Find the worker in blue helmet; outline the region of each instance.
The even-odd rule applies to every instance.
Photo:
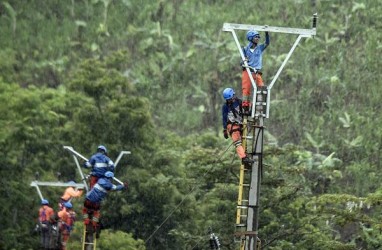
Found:
[[[39,232],[40,232],[41,240],[41,247],[44,249],[49,249],[50,247],[51,233],[50,235],[51,223],[51,218],[54,214],[54,210],[50,206],[49,201],[46,199],[42,199],[41,202],[41,206],[39,210],[38,224],[36,227]]]
[[[73,204],[69,201],[63,203],[63,209],[57,213],[60,221],[61,244],[62,248],[60,249],[65,250],[66,248],[68,240],[69,242],[70,235],[73,229],[75,220],[76,218],[76,214],[74,210],[73,209]]]
[[[226,140],[230,135],[236,148],[236,151],[242,162],[246,167],[250,166],[253,161],[247,156],[243,147],[241,137],[243,123],[242,104],[242,100],[236,97],[234,90],[231,88],[226,88],[223,92],[223,98],[226,100],[222,108],[223,133]]]
[[[98,178],[103,177],[106,172],[109,171],[114,172],[114,164],[112,160],[107,156],[107,150],[105,146],[100,144],[97,148],[97,152],[88,161],[84,163],[84,167],[89,168],[91,168],[90,179],[90,190],[97,182]]]
[[[265,32],[265,43],[259,45],[260,37],[260,33],[254,30],[249,30],[246,35],[246,37],[249,42],[247,46],[243,48],[243,52],[245,60],[248,66],[252,76],[258,88],[266,88],[263,82],[262,75],[262,57],[263,51],[267,48],[270,43],[270,39],[269,32]],[[250,100],[252,99],[251,96],[252,83],[251,82],[250,77],[245,66],[244,62],[242,62],[243,69],[242,74],[242,92],[243,104],[244,115],[249,115],[250,111],[251,104]]]
[[[99,237],[100,229],[99,221],[101,216],[100,210],[101,208],[101,203],[106,197],[109,191],[116,191],[127,190],[129,184],[126,182],[122,185],[113,185],[112,181],[114,177],[114,173],[108,170],[103,177],[99,178],[97,182],[93,187],[86,195],[83,210],[82,212],[85,226],[92,225],[92,227],[96,233],[96,237]]]

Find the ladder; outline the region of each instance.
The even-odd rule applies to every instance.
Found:
[[[267,104],[267,89],[265,87],[260,89],[256,90],[256,99],[253,105],[254,111],[253,109],[254,119],[250,116],[244,116],[243,127],[243,133],[242,138],[244,147],[247,155],[251,157],[254,161],[251,168],[247,168],[242,164],[240,167],[239,184],[239,188],[236,212],[236,219],[235,242],[240,242],[240,249],[244,249],[246,243],[249,243],[247,238],[252,236],[250,223],[252,225],[255,216],[253,211],[256,206],[250,200],[250,195],[253,190],[251,184],[254,178],[261,178],[262,160],[262,150],[263,140],[262,142],[264,128],[258,118],[265,117],[265,113]],[[260,249],[261,242],[257,237],[257,249]],[[258,171],[254,169],[257,165]],[[256,171],[256,173],[252,172]]]
[[[93,226],[90,222],[90,224],[84,225],[84,229],[82,241],[82,250],[96,250],[96,242],[97,238],[95,236],[95,231]]]

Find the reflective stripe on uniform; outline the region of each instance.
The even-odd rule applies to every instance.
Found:
[[[241,146],[242,144],[241,140],[237,140],[239,141],[234,142],[235,147]]]
[[[97,183],[98,184],[95,184],[94,188],[102,192],[107,193],[107,190],[105,189]]]
[[[109,166],[105,163],[98,162],[96,163],[95,163],[94,167],[97,168],[105,168]]]

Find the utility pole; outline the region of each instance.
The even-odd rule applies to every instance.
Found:
[[[294,28],[252,25],[229,23],[224,23],[222,30],[231,33],[241,57],[252,84],[253,92],[252,111],[250,115],[244,117],[243,141],[246,151],[253,155],[253,163],[250,170],[246,170],[242,165],[240,169],[240,177],[236,224],[236,229],[235,236],[239,238],[240,246],[240,250],[256,250],[261,248],[261,242],[258,236],[259,214],[259,208],[260,188],[262,175],[263,147],[264,120],[269,117],[271,89],[302,38],[308,38],[316,36],[317,14],[313,14],[312,29],[304,29]],[[258,89],[252,75],[250,67],[245,59],[242,48],[237,37],[235,30],[243,30],[247,31],[252,30],[276,33],[293,34],[298,36],[286,57],[269,85],[266,89]]]

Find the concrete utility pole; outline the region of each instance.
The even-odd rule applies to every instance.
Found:
[[[246,152],[252,155],[254,161],[250,169],[245,169],[243,164],[240,169],[240,177],[238,201],[237,207],[236,228],[235,236],[239,239],[240,245],[240,250],[256,250],[261,248],[261,242],[258,236],[259,212],[259,204],[260,190],[263,156],[263,143],[264,119],[269,118],[270,100],[271,89],[302,38],[308,38],[316,36],[317,14],[313,14],[312,29],[304,29],[253,25],[228,23],[224,23],[222,30],[224,31],[231,32],[236,45],[247,72],[249,76],[254,90],[253,95],[252,108],[252,112],[250,116],[245,116],[243,124],[243,146],[245,146]],[[298,36],[292,47],[269,85],[266,89],[258,89],[252,75],[250,67],[245,59],[242,48],[237,37],[235,30],[243,30],[247,31],[252,30],[277,33],[293,34]]]

